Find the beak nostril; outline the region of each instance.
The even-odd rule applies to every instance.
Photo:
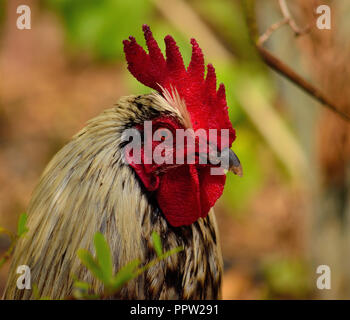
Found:
[[[239,159],[235,153],[230,149],[229,152],[229,170],[240,177],[244,176],[243,175],[243,170]]]

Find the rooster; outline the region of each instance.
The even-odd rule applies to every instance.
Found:
[[[229,170],[240,175],[242,171],[238,158],[230,148],[235,138],[235,132],[229,120],[224,85],[216,86],[216,77],[213,65],[208,64],[206,78],[203,54],[195,39],[191,39],[192,55],[189,67],[185,68],[179,49],[171,35],[165,37],[166,53],[164,57],[148,26],[144,25],[143,29],[148,53],[131,37],[123,42],[129,71],[138,81],[155,90],[150,94],[122,97],[116,105],[93,119],[56,154],[46,168],[33,194],[28,210],[28,233],[20,239],[15,250],[10,273],[4,295],[4,299],[34,299],[33,290],[18,290],[16,283],[18,276],[16,270],[19,265],[27,265],[31,272],[31,283],[37,286],[38,295],[56,299],[71,296],[75,277],[90,283],[96,293],[103,292],[103,286],[81,263],[77,257],[77,250],[81,248],[91,250],[95,232],[101,232],[110,244],[115,272],[134,259],[147,263],[156,257],[151,237],[153,230],[160,235],[165,251],[182,245],[184,250],[165,259],[125,285],[112,297],[118,299],[219,299],[223,265],[216,221],[212,208],[223,191],[226,176],[224,171],[218,175],[213,175],[210,170],[219,164],[200,164],[197,150],[194,163],[164,164],[146,163],[144,155],[141,162],[133,161],[126,149],[127,141],[122,140],[125,129],[134,129],[143,134],[145,121],[151,121],[153,129],[166,129],[172,133],[178,129],[201,129],[207,132],[211,129],[225,129],[228,133],[226,141],[229,152]],[[219,137],[209,142],[217,144],[217,156],[221,151]],[[151,143],[152,152],[159,142]]]

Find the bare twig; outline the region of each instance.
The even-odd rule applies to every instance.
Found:
[[[272,33],[278,29],[282,26],[288,23],[289,22],[287,18],[284,18],[284,19],[272,25],[266,30],[264,34],[263,34],[259,37],[257,42],[259,46],[263,45],[269,38],[272,34]]]
[[[294,32],[297,37],[305,34],[309,32],[310,30],[310,26],[308,26],[303,29],[300,28],[292,17],[288,8],[287,4],[285,0],[279,0],[279,3],[280,7],[283,17],[284,18],[280,21],[271,25],[258,39],[258,44],[261,45],[269,39],[273,32],[280,28],[282,26],[288,24]]]
[[[289,9],[287,5],[286,0],[279,0],[279,5],[282,13],[287,22],[290,26],[294,32],[296,36],[298,36],[305,33],[309,28],[307,26],[307,28],[303,30],[297,25],[295,21],[292,17],[290,13]]]
[[[319,90],[310,83],[303,78],[288,66],[272,54],[267,50],[261,46],[257,45],[257,48],[260,55],[265,63],[283,76],[287,78],[295,84],[300,88],[309,94],[317,100],[323,105],[337,114],[345,120],[350,122],[350,116],[340,111],[338,107],[334,105],[332,101],[327,97]]]
[[[256,27],[254,27],[256,24],[255,12],[252,12],[253,5],[249,6],[244,6],[247,23],[250,33],[258,52],[265,63],[280,74],[291,81],[300,88],[322,104],[322,105],[335,113],[347,122],[350,122],[350,116],[343,112],[341,110],[332,100],[327,97],[318,89],[310,83],[275,56],[263,47],[262,45],[271,34],[275,30],[283,24],[280,24],[272,28],[272,32],[265,32],[265,36],[259,37]],[[301,34],[300,30],[291,17],[287,6],[285,0],[279,0],[282,12],[284,16],[288,21],[289,24],[296,34]],[[245,0],[244,3],[247,2],[256,2],[253,0]]]

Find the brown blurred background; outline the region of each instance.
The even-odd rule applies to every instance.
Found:
[[[350,298],[349,188],[350,184],[350,125],[318,104],[315,100],[286,80],[272,72],[262,63],[249,39],[241,0],[135,0],[131,1],[115,0],[0,0],[0,226],[14,231],[20,214],[26,210],[32,191],[48,161],[88,120],[115,103],[122,95],[146,93],[148,89],[137,83],[127,71],[122,50],[122,40],[133,34],[143,44],[141,24],[148,23],[160,44],[166,34],[171,33],[177,41],[188,64],[190,52],[189,37],[196,37],[208,61],[215,65],[219,81],[225,83],[231,120],[238,134],[233,147],[243,165],[245,176],[241,179],[232,175],[228,179],[224,195],[216,206],[225,265],[223,295],[225,299],[287,299]],[[270,51],[317,87],[345,112],[350,113],[349,23],[350,3],[346,0],[320,1],[286,1],[297,25],[310,31],[296,38],[288,25],[279,28],[265,44]],[[260,34],[283,17],[277,0],[258,0],[256,15]],[[316,7],[327,3],[331,9],[331,30],[319,30],[316,26]],[[317,290],[317,265],[329,265],[332,272],[332,290]],[[31,7],[31,30],[20,30],[16,28],[17,8],[21,3]],[[0,269],[0,297],[6,280],[9,262]],[[6,236],[0,234],[0,255],[11,244]]]

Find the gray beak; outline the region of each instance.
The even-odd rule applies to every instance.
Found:
[[[243,175],[243,170],[240,161],[235,153],[230,149],[229,152],[229,170],[240,177],[244,176]]]

